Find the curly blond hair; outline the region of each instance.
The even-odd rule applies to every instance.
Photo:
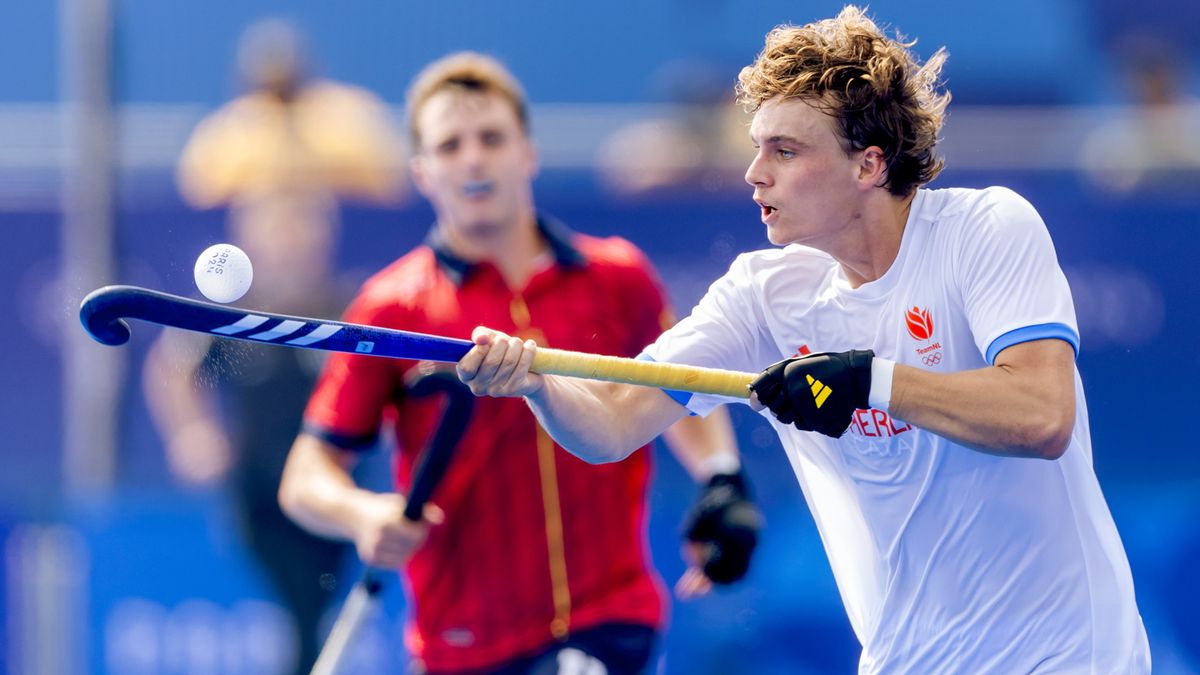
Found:
[[[887,165],[887,176],[882,186],[895,196],[906,196],[938,175],[945,161],[934,153],[951,94],[941,89],[940,71],[948,55],[942,47],[921,66],[909,49],[916,43],[888,38],[862,9],[849,4],[836,17],[800,26],[778,26],[767,35],[765,46],[752,65],[742,68],[736,90],[738,102],[754,113],[767,101],[779,97],[801,99],[838,120],[844,148],[851,153],[874,145],[882,149]]]
[[[408,129],[414,149],[420,149],[420,132],[417,122],[421,108],[436,94],[445,90],[454,90],[487,94],[492,93],[498,94],[512,106],[524,132],[529,133],[528,103],[523,89],[519,82],[501,62],[487,55],[469,51],[463,51],[451,54],[429,64],[415,77],[406,94],[406,112],[408,120]]]

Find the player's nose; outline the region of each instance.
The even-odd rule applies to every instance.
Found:
[[[744,178],[747,183],[752,186],[770,185],[770,176],[766,169],[762,153],[760,152],[755,155],[746,171]]]

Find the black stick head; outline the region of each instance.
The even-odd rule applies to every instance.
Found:
[[[113,346],[125,344],[131,337],[130,325],[121,317],[121,306],[126,300],[126,287],[118,286],[107,286],[93,291],[83,299],[80,309],[80,321],[91,337],[102,344]]]

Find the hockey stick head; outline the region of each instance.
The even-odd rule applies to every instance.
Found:
[[[117,346],[127,343],[131,336],[130,326],[121,316],[123,306],[130,296],[128,291],[135,290],[134,287],[118,286],[107,286],[92,291],[83,299],[80,309],[80,319],[85,329],[94,340],[109,346]]]

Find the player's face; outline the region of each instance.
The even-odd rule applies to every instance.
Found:
[[[413,162],[413,176],[418,189],[433,204],[440,225],[451,229],[453,235],[482,246],[495,242],[532,217],[532,181],[537,169],[537,155],[532,143],[523,129],[512,105],[498,94],[446,90],[429,98],[418,113],[417,126],[421,139],[419,153]]]
[[[775,98],[764,103],[755,115],[750,128],[750,137],[758,151],[746,173],[745,180],[754,187],[754,200],[760,205],[762,221],[766,224],[770,241],[777,245],[801,243],[825,250],[851,231],[860,217],[864,193],[859,153],[846,154],[837,135],[835,119],[800,100]]]

